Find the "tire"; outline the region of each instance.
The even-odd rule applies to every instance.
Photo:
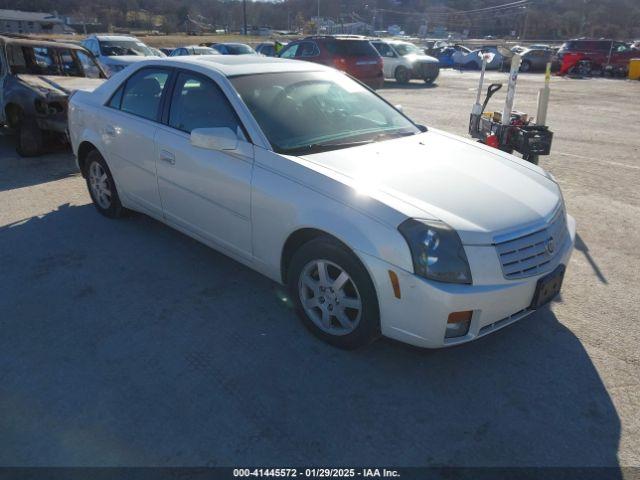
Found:
[[[119,198],[112,175],[104,159],[97,150],[93,150],[87,154],[85,162],[85,175],[88,189],[94,205],[99,213],[109,218],[118,218],[123,215],[124,209]]]
[[[526,60],[524,60],[521,64],[520,68],[520,72],[529,72],[531,69],[531,65],[530,61]]]
[[[43,151],[44,137],[43,132],[37,125],[35,121],[27,119],[20,119],[16,131],[17,137],[16,152],[22,157],[32,157],[37,156]]]
[[[395,74],[396,75],[394,75],[397,82],[398,83],[404,85],[408,84],[410,81],[411,76],[409,70],[406,68],[401,66],[396,69]]]
[[[329,237],[319,237],[308,242],[298,249],[292,257],[288,271],[288,286],[298,314],[304,324],[315,336],[336,347],[351,350],[367,345],[380,336],[380,327],[378,303],[374,285],[368,273],[357,257],[341,244]],[[321,270],[325,272],[321,277]]]

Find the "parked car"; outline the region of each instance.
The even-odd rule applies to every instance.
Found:
[[[69,118],[73,150],[97,211],[109,218],[120,217],[126,208],[143,212],[218,250],[290,289],[286,302],[295,307],[305,325],[316,335],[337,347],[356,348],[382,335],[423,347],[445,347],[470,341],[509,325],[551,301],[559,291],[575,238],[575,220],[567,215],[558,183],[541,168],[501,151],[415,123],[369,89],[334,69],[312,63],[257,57],[250,62],[231,56],[199,56],[144,61],[112,78],[92,94],[76,93],[71,99]]]
[[[378,52],[367,39],[361,37],[311,36],[300,40],[291,42],[280,52],[279,57],[300,60],[304,60],[333,67],[346,72],[374,89],[384,86],[383,61]]]
[[[219,53],[225,55],[257,55],[257,52],[253,48],[246,44],[240,43],[209,43],[200,45],[207,46],[215,50]]]
[[[153,54],[157,57],[163,58],[167,56],[162,50],[154,47],[149,47]]]
[[[258,54],[266,56],[273,57],[277,56],[279,52],[283,48],[289,43],[287,42],[279,42],[264,42],[257,45],[255,49]]]
[[[160,47],[162,48],[159,48],[160,51],[166,55],[164,56],[170,56],[170,55],[174,49],[175,48]]]
[[[563,56],[568,53],[578,54],[579,62],[577,66],[581,74],[587,75],[608,70],[625,74],[628,70],[628,66],[630,59],[638,57],[638,51],[634,49],[627,43],[611,40],[602,40],[576,39],[564,43],[560,48],[553,60],[556,65],[562,64]]]
[[[467,52],[459,50],[452,54],[452,59],[454,64],[457,68],[468,69],[481,69],[483,55],[488,55],[486,67],[487,70],[493,70],[498,69],[502,66],[503,58],[496,47],[482,47],[482,48]]]
[[[20,156],[35,156],[43,151],[46,137],[53,133],[66,136],[67,130],[67,104],[69,95],[78,90],[90,91],[104,82],[106,75],[91,54],[80,46],[66,43],[24,39],[0,36],[0,124],[6,125],[15,130],[17,139],[16,150]]]
[[[471,50],[461,45],[452,45],[440,47],[436,49],[434,55],[439,61],[440,68],[451,68],[455,66],[453,56],[456,52],[460,52],[464,54],[467,54],[471,52]]]
[[[520,54],[522,59],[520,70],[521,72],[540,71],[545,71],[547,63],[551,62],[553,55],[553,51],[549,49],[532,49],[526,49],[520,52],[515,52]],[[509,69],[511,64],[511,58],[504,57],[502,65],[504,69]]]
[[[92,35],[82,42],[82,45],[93,54],[109,76],[113,75],[131,64],[149,57],[153,57],[157,56],[151,49],[135,37],[120,35]]]
[[[422,49],[409,42],[394,40],[372,40],[371,43],[379,53],[383,60],[383,69],[384,77],[388,79],[394,79],[401,84],[407,84],[413,78],[421,79],[427,84],[431,84],[435,81],[439,74],[439,62],[436,58],[426,55]]]
[[[196,45],[186,46],[177,48],[173,50],[169,56],[172,57],[178,56],[201,55],[221,55],[218,51],[212,48]]]

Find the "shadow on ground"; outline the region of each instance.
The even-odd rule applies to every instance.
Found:
[[[383,340],[357,352],[344,352],[326,346],[307,333],[289,309],[280,286],[149,218],[137,214],[119,221],[104,219],[90,206],[61,206],[50,214],[0,228],[0,329],[0,436],[3,440],[1,465],[389,465],[616,466],[621,423],[598,374],[580,342],[548,309],[478,342],[446,350],[424,351]]]
[[[69,145],[56,143],[48,146],[47,154],[36,157],[28,158],[20,157],[15,151],[15,139],[6,128],[0,128],[0,192],[54,181],[79,174],[74,158],[70,153]]]

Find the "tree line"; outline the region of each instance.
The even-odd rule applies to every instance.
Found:
[[[408,34],[415,34],[426,26],[428,32],[438,31],[467,32],[470,36],[509,35],[513,32],[519,37],[534,39],[560,39],[580,36],[631,39],[640,38],[640,0],[530,0],[520,8],[498,8],[483,12],[478,10],[514,2],[506,0],[320,0],[320,15],[339,23],[362,22],[372,25],[375,30],[386,30],[389,25],[399,25]],[[138,29],[156,29],[168,33],[183,31],[186,19],[194,19],[208,25],[235,31],[240,30],[243,24],[243,11],[242,0],[91,0],[0,0],[0,8],[31,11],[55,12],[73,17],[76,21],[95,22],[111,27]],[[318,0],[279,0],[275,1],[247,1],[247,24],[255,26],[268,26],[276,29],[293,30],[313,29],[312,18],[317,15]]]

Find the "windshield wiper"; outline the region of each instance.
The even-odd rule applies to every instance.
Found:
[[[373,143],[393,138],[397,138],[414,135],[421,132],[414,133],[414,132],[388,132],[384,133],[380,133],[369,139],[357,141],[334,143],[313,143],[297,147],[287,148],[277,148],[278,153],[294,155],[310,154],[359,146]]]
[[[297,147],[289,148],[279,148],[278,153],[293,155],[308,154],[316,153],[347,148],[373,143],[374,140],[365,140],[363,141],[336,143],[314,143]]]

